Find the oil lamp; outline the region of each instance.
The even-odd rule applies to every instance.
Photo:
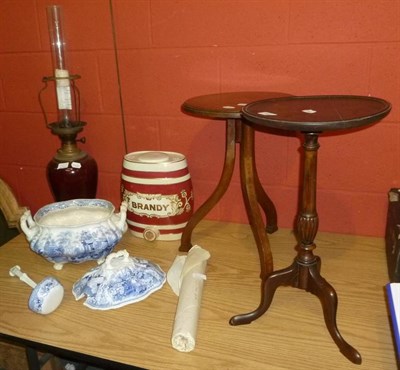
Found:
[[[84,198],[96,198],[98,171],[96,161],[88,154],[77,146],[77,141],[85,143],[85,138],[77,139],[77,135],[82,131],[87,122],[80,121],[80,94],[75,82],[81,76],[70,74],[67,67],[66,58],[64,32],[62,22],[62,8],[58,5],[47,6],[47,16],[49,29],[54,75],[42,79],[44,86],[39,94],[39,101],[44,115],[47,128],[51,130],[52,134],[57,135],[61,141],[61,146],[47,166],[47,177],[54,197],[56,201]],[[54,83],[57,102],[57,110],[58,114],[57,121],[49,123],[42,101],[42,93],[47,87],[49,82]]]

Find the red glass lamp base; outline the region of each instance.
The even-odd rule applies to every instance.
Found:
[[[47,175],[51,190],[56,201],[61,201],[82,198],[91,199],[96,197],[98,174],[97,162],[91,156],[87,155],[77,160],[59,161],[54,158],[47,164]]]

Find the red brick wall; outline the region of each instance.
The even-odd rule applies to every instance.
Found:
[[[197,206],[209,195],[218,180],[223,161],[224,139],[224,123],[190,117],[180,113],[180,104],[191,96],[226,91],[253,90],[280,91],[295,94],[369,94],[388,99],[393,105],[392,113],[382,122],[374,126],[347,134],[324,135],[320,141],[318,184],[318,210],[320,217],[320,230],[365,235],[383,235],[387,208],[387,190],[400,184],[400,0],[112,0],[123,107],[121,114],[116,62],[113,41],[112,15],[108,0],[58,0],[64,9],[70,72],[82,75],[79,85],[82,97],[82,119],[89,122],[83,133],[88,142],[81,146],[95,157],[100,167],[98,197],[105,198],[118,205],[120,173],[124,153],[123,118],[125,122],[129,151],[154,149],[179,151],[187,156],[194,186]],[[45,176],[45,167],[59,145],[58,139],[46,129],[37,99],[42,77],[52,74],[45,7],[55,1],[41,0],[0,0],[0,175],[16,189],[18,199],[34,211],[52,200]],[[257,134],[257,160],[263,184],[277,205],[280,227],[291,227],[296,213],[299,176],[299,139],[293,136]],[[237,170],[232,185],[223,199],[208,218],[246,223]],[[45,109],[54,112],[54,101],[48,98]]]

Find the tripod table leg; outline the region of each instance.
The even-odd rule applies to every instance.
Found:
[[[225,160],[222,173],[218,185],[210,196],[197,210],[190,218],[182,234],[181,243],[179,250],[187,253],[192,246],[191,239],[193,230],[197,225],[212,209],[215,206],[225,193],[231,180],[234,169],[235,157],[236,147],[235,149],[236,141],[236,124],[235,119],[227,119],[226,124],[226,145]]]
[[[311,278],[309,282],[310,283],[310,287],[309,291],[319,297],[322,305],[325,323],[328,330],[332,338],[340,350],[341,353],[352,362],[356,364],[361,364],[362,359],[358,351],[345,341],[337,328],[336,319],[338,300],[336,291],[319,273],[317,264],[309,268],[309,273]]]
[[[230,320],[230,325],[237,325],[248,324],[262,316],[266,312],[270,306],[272,302],[275,292],[279,286],[291,285],[293,280],[295,280],[298,274],[297,265],[295,261],[292,265],[284,269],[273,272],[264,279],[262,279],[261,288],[261,300],[258,308],[251,312],[237,315],[233,316]]]

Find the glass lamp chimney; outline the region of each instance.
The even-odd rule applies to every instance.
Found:
[[[47,6],[47,15],[50,39],[52,54],[52,58],[54,71],[54,75],[56,83],[56,91],[58,111],[58,116],[61,126],[67,127],[71,126],[73,103],[72,105],[70,77],[66,64],[65,51],[66,47],[62,19],[62,8],[58,5]]]

